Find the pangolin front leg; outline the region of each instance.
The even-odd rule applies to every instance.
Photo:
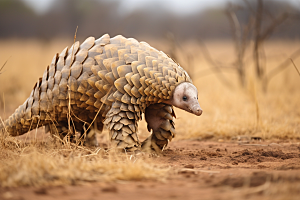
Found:
[[[106,116],[104,123],[107,127],[109,131],[109,136],[112,143],[112,146],[130,151],[136,150],[140,148],[140,143],[138,139],[137,134],[138,125],[137,123],[141,116],[141,112],[139,106],[133,105],[129,105],[118,101],[113,103],[112,108],[108,112]]]
[[[153,151],[158,154],[160,154],[168,144],[175,136],[175,126],[173,117],[176,117],[173,109],[171,105],[161,103],[159,104],[153,104],[146,108],[145,115],[148,131],[152,131],[152,132],[151,136],[146,139],[143,143],[142,146],[142,150],[150,152]]]

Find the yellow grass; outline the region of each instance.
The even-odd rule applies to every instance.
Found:
[[[215,74],[203,77],[197,77],[203,70],[211,68],[202,55],[199,47],[192,42],[183,45],[186,51],[191,52],[197,56],[193,63],[195,67],[193,74],[194,82],[199,92],[199,101],[204,112],[202,116],[198,117],[180,110],[175,110],[177,117],[175,122],[177,133],[176,139],[200,138],[227,139],[240,135],[258,136],[264,139],[300,139],[300,77],[292,64],[270,82],[268,93],[262,92],[260,85],[253,74],[253,64],[251,60],[251,52],[247,53],[246,60],[247,70],[247,86],[246,90],[240,87],[235,73],[224,72],[225,77],[232,83],[233,87],[229,88],[220,81]],[[128,156],[124,155],[120,157],[107,152],[102,149],[90,149],[51,144],[51,142],[43,143],[25,143],[17,138],[1,137],[0,152],[0,180],[1,186],[77,184],[85,181],[99,181],[149,179],[160,179],[168,174],[167,170],[156,167],[143,159]],[[21,104],[25,101],[35,83],[42,75],[46,67],[51,61],[55,53],[59,53],[65,46],[72,46],[72,38],[65,40],[57,40],[49,42],[43,42],[35,40],[16,40],[0,41],[0,67],[9,58],[0,76],[0,116],[4,120]],[[300,46],[300,42],[289,42],[280,41],[265,44],[268,70],[274,68],[285,59]],[[209,41],[207,45],[214,59],[228,64],[234,62],[234,52],[230,41]],[[149,41],[150,45],[162,50],[168,50],[168,46],[158,41]],[[149,134],[146,130],[145,122],[141,122],[140,134],[144,138]],[[294,60],[296,66],[300,69],[300,58]]]
[[[116,154],[102,148],[91,149],[74,145],[72,149],[67,145],[55,144],[51,141],[47,143],[42,142],[36,143],[23,144],[10,137],[1,137],[0,154],[0,186],[4,187],[25,186],[69,185],[80,184],[84,182],[106,181],[125,180],[123,181],[136,180],[163,180],[169,173],[169,169],[156,167],[148,161],[147,157],[127,154]]]

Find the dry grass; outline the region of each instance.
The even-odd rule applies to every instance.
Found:
[[[248,89],[239,88],[237,77],[232,73],[225,73],[225,77],[232,82],[233,88],[228,88],[219,81],[215,75],[195,78],[194,82],[199,91],[199,101],[205,113],[198,117],[177,109],[176,129],[178,134],[176,139],[200,138],[223,138],[227,139],[239,135],[245,135],[258,136],[264,139],[300,139],[300,78],[294,67],[290,67],[277,76],[271,81],[267,95],[261,91],[260,85],[252,75],[251,71],[253,63],[249,59],[248,66]],[[89,149],[67,145],[55,145],[50,142],[27,143],[16,138],[6,137],[1,137],[0,152],[0,186],[54,185],[69,184],[78,184],[88,181],[132,180],[143,179],[160,179],[167,176],[168,170],[157,167],[141,158],[131,157],[129,155],[117,156],[102,149]],[[42,42],[34,40],[24,41],[20,40],[0,41],[0,65],[10,58],[1,72],[0,79],[0,114],[2,119],[6,119],[28,96],[34,84],[42,74],[54,55],[65,47],[72,44],[72,39],[48,42]],[[279,42],[267,43],[266,48],[269,70],[275,67],[282,61],[286,59],[288,55],[300,46],[298,42]],[[216,59],[229,64],[234,58],[230,43],[225,41],[214,41],[206,44]],[[209,68],[198,47],[189,42],[184,48],[191,52],[200,52],[194,63],[196,69],[195,74],[201,74],[201,71]],[[145,122],[141,122],[140,134],[145,138],[148,133],[145,127]],[[166,50],[167,46],[161,43],[148,42],[159,49]],[[295,66],[300,67],[300,59],[293,59]]]
[[[167,177],[170,171],[166,168],[156,167],[148,161],[150,159],[143,156],[138,156],[126,154],[116,154],[102,148],[91,149],[74,145],[71,149],[69,145],[55,144],[49,140],[46,142],[38,142],[25,144],[12,137],[2,137],[0,149],[0,186],[4,187],[27,186],[69,185],[81,184],[84,182],[107,181],[126,180],[124,181],[137,180],[162,180]]]

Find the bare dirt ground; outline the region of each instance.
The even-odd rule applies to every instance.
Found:
[[[0,188],[0,199],[22,200],[33,199],[91,199],[121,199],[125,200],[130,199],[251,199],[299,199],[300,193],[300,145],[299,141],[269,141],[249,140],[213,141],[182,140],[171,142],[161,157],[153,157],[149,160],[159,166],[169,166],[172,172],[165,181],[132,181],[98,182],[86,183],[72,186],[32,187]]]

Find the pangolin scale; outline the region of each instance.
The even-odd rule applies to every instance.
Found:
[[[89,37],[81,44],[75,42],[70,48],[66,47],[61,53],[55,55],[52,61],[34,87],[28,99],[6,120],[0,126],[0,130],[14,136],[21,135],[37,127],[45,126],[46,132],[50,131],[52,135],[57,134],[62,138],[68,136],[73,139],[76,132],[80,133],[79,138],[83,138],[86,143],[97,145],[96,134],[88,134],[91,127],[102,131],[104,125],[108,128],[112,144],[118,148],[135,149],[143,148],[145,150],[151,149],[157,152],[161,151],[175,135],[175,129],[173,119],[175,115],[172,105],[201,116],[202,111],[197,100],[197,91],[186,71],[164,53],[155,49],[145,42],[139,42],[132,38],[126,38],[120,35],[111,38],[107,33],[97,40],[93,37]],[[148,124],[148,130],[154,132],[142,145],[139,141],[137,135],[138,127],[137,122],[142,119],[143,112]]]

